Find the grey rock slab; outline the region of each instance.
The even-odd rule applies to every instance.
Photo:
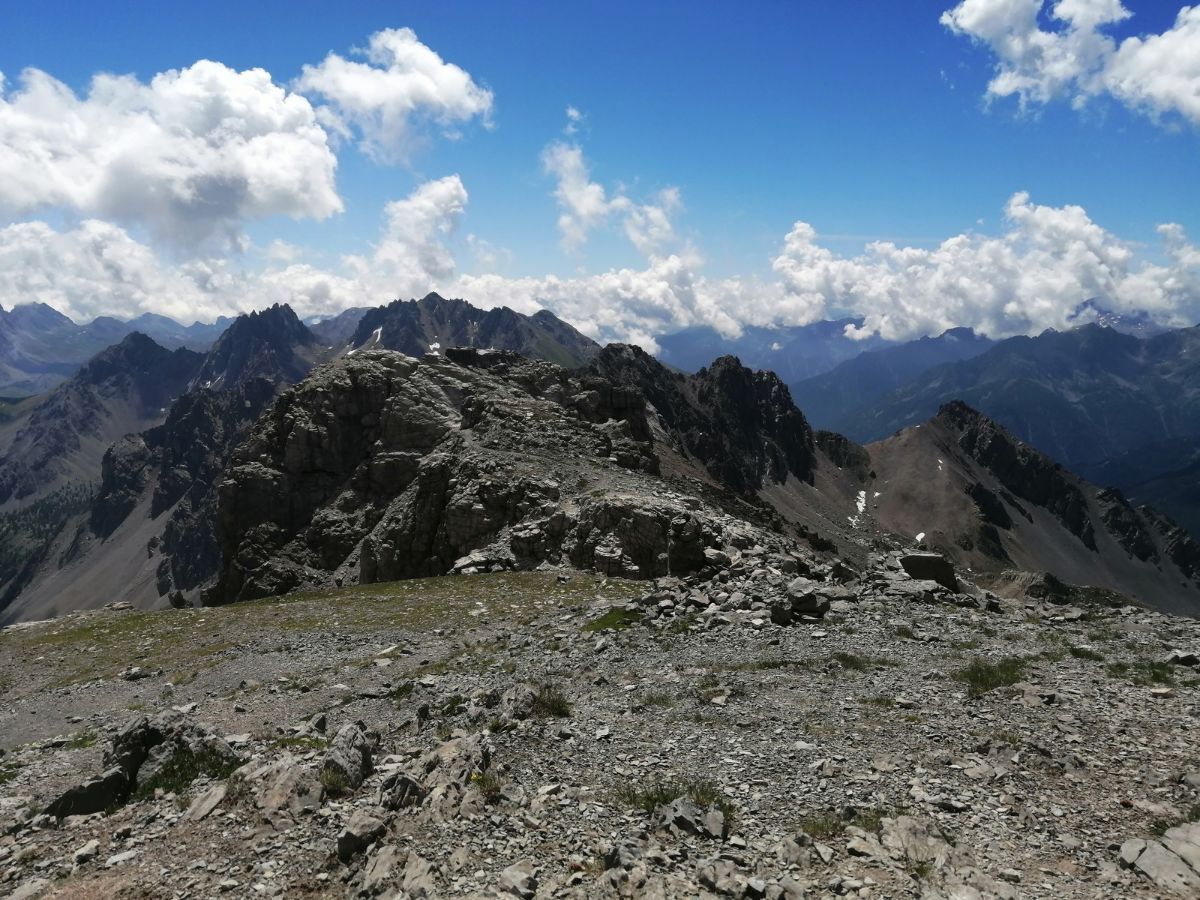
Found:
[[[372,753],[370,743],[360,723],[348,723],[339,730],[326,755],[324,763],[324,770],[340,773],[352,790],[358,788],[372,771]]]
[[[530,860],[526,859],[513,864],[502,871],[500,878],[500,889],[504,893],[527,900],[531,900],[536,894],[538,883],[534,865]]]
[[[73,852],[72,859],[76,865],[80,865],[90,861],[98,855],[99,851],[99,841],[93,838]]]
[[[406,860],[405,852],[393,845],[388,845],[379,849],[375,854],[370,857],[363,875],[362,888],[365,893],[372,896],[378,894],[397,879]]]
[[[228,785],[223,782],[211,786],[193,800],[180,820],[192,822],[202,820],[218,807],[225,797],[228,791]]]
[[[1195,896],[1200,890],[1200,875],[1178,856],[1156,841],[1150,841],[1143,852],[1138,856],[1134,864],[1135,869],[1151,879],[1157,886],[1188,896]]]
[[[380,838],[386,832],[386,825],[382,820],[363,810],[356,810],[337,838],[337,855],[342,862],[349,862],[354,855],[364,850]]]
[[[1188,823],[1168,829],[1163,836],[1162,844],[1182,859],[1200,874],[1200,823]]]
[[[959,588],[957,579],[953,565],[940,554],[925,552],[911,552],[900,556],[899,563],[907,574],[913,579],[933,581],[949,590],[957,592]]]

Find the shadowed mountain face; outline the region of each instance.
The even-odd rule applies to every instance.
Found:
[[[937,337],[926,337],[908,343],[866,351],[825,373],[790,385],[792,393],[815,427],[845,433],[855,433],[864,407],[900,388],[938,365],[975,358],[995,345],[995,341],[977,334],[970,328],[954,328]]]
[[[302,378],[324,354],[315,337],[288,306],[276,304],[268,309],[239,316],[219,338],[205,357],[203,365],[194,380],[193,387],[216,390],[233,390],[251,380],[261,378],[288,385]]]
[[[888,342],[876,336],[855,340],[845,336],[847,326],[861,325],[862,319],[845,318],[800,326],[775,328],[747,327],[738,338],[726,338],[710,327],[695,327],[658,338],[660,349],[658,356],[665,363],[686,372],[694,372],[722,356],[734,355],[750,368],[774,371],[785,382],[792,383],[821,374],[864,352],[886,346]]]
[[[26,503],[68,483],[86,483],[98,480],[104,447],[126,434],[161,422],[173,400],[182,394],[200,366],[202,355],[186,349],[168,350],[136,332],[92,359],[70,379],[53,390],[15,431],[0,464],[0,504]]]
[[[878,439],[933,416],[941,405],[957,399],[987,414],[1022,440],[1072,468],[1088,466],[1159,441],[1200,436],[1200,328],[1182,329],[1142,340],[1095,324],[1067,332],[1009,339],[973,359],[936,367],[843,420],[846,434],[859,441]]]
[[[569,368],[582,365],[600,350],[596,343],[544,309],[528,317],[504,307],[481,310],[462,300],[449,300],[430,293],[420,300],[398,301],[367,311],[361,318],[350,340],[351,352],[366,349],[391,349],[413,356],[451,347],[474,347],[514,351],[530,358],[543,359]]]
[[[674,436],[689,455],[699,460],[716,480],[741,494],[753,494],[769,483],[785,481],[789,473],[811,483],[816,462],[812,432],[804,416],[792,402],[788,389],[773,372],[753,372],[731,356],[721,357],[692,376],[672,372],[638,347],[608,344],[587,368],[611,382],[636,388],[658,414],[666,430]]]
[[[309,330],[320,343],[330,350],[337,350],[347,346],[363,316],[370,310],[366,307],[354,307],[331,317],[305,320]]]
[[[1009,569],[1050,572],[1066,582],[1099,586],[1118,591],[1161,610],[1200,615],[1200,547],[1178,526],[1149,508],[1132,506],[1118,490],[1097,488],[1021,441],[992,420],[958,401],[945,405],[932,420],[867,447],[875,477],[867,482],[871,520],[882,528],[911,538],[917,535],[964,566],[985,572]]]
[[[19,573],[5,573],[4,616],[36,616],[69,605],[94,605],[97,598],[121,596],[147,606],[171,591],[192,591],[213,574],[219,560],[214,531],[216,487],[230,452],[278,390],[305,376],[322,351],[310,333],[286,305],[237,318],[205,356],[184,350],[165,351],[140,334],[99,355],[53,395],[77,396],[76,383],[103,375],[104,383],[149,383],[151,394],[138,400],[151,416],[119,418],[121,395],[109,389],[87,393],[87,416],[64,417],[55,412],[62,404],[48,403],[34,410],[25,432],[49,417],[58,446],[75,441],[73,464],[55,483],[100,483],[87,512],[63,523],[60,530]],[[22,473],[36,457],[19,433],[4,464]],[[176,357],[186,361],[171,379],[142,361],[142,356],[151,361]],[[93,420],[111,423],[102,440],[86,438]]]

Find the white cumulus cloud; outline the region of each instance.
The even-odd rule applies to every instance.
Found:
[[[564,249],[570,252],[578,251],[586,242],[592,230],[605,226],[613,217],[620,218],[625,235],[643,255],[649,257],[662,253],[678,239],[671,219],[683,208],[679,188],[671,187],[658,191],[650,202],[638,203],[620,191],[609,194],[602,184],[592,180],[582,149],[578,144],[556,141],[547,146],[542,153],[543,170],[556,180],[554,195],[560,211],[558,225]],[[582,116],[572,107],[568,107],[568,134]]]
[[[488,125],[493,107],[493,92],[477,84],[467,71],[447,61],[419,40],[410,28],[385,29],[371,35],[366,49],[357,53],[363,59],[349,59],[331,51],[320,64],[304,66],[295,87],[303,93],[323,98],[322,119],[333,129],[347,137],[357,132],[363,150],[382,161],[404,161],[419,141],[419,126],[429,122],[442,127],[446,136],[455,137],[455,129],[477,117]]]
[[[1118,44],[1105,30],[1130,18],[1133,13],[1118,0],[1060,0],[1046,5],[1042,0],[964,0],[942,14],[940,22],[954,33],[967,36],[988,47],[996,55],[996,71],[986,90],[991,97],[1016,97],[1023,107],[1066,97],[1079,107],[1095,96],[1108,95],[1130,107],[1157,117],[1172,113],[1200,124],[1200,6],[1181,7],[1172,26],[1161,34],[1128,37]],[[1047,6],[1050,28],[1044,28],[1038,17]]]
[[[217,237],[238,241],[242,221],[278,215],[322,219],[343,209],[334,182],[336,159],[310,101],[277,85],[263,69],[236,71],[220,63],[202,60],[187,68],[157,74],[147,85],[132,76],[96,75],[84,98],[40,69],[25,69],[13,91],[0,82],[0,209],[18,217],[51,207],[147,228],[155,236],[189,249]]]
[[[815,231],[804,222],[795,224],[773,266],[789,296],[795,298],[797,318],[817,319],[834,309],[864,316],[861,335],[878,333],[891,340],[938,333],[956,325],[969,325],[994,337],[1036,333],[1047,328],[1069,328],[1073,311],[1085,300],[1098,298],[1101,305],[1120,311],[1144,310],[1184,325],[1200,311],[1200,274],[1196,252],[1177,225],[1161,229],[1171,264],[1153,265],[1140,261],[1128,243],[1095,223],[1080,206],[1051,207],[1034,204],[1026,193],[1016,193],[1005,207],[1006,231],[997,237],[963,234],[945,240],[935,248],[901,247],[889,242],[873,242],[861,256],[841,257],[818,245]],[[794,311],[786,304],[780,311],[789,316]]]
[[[1200,251],[1177,224],[1159,226],[1163,247],[1160,262],[1145,262],[1133,246],[1092,220],[1081,206],[1039,206],[1025,193],[1015,194],[1004,207],[1005,226],[999,235],[958,234],[931,248],[875,242],[859,255],[843,256],[823,247],[813,226],[798,221],[782,241],[769,278],[705,276],[703,259],[694,250],[651,254],[643,265],[565,277],[551,274],[520,277],[463,272],[456,256],[456,231],[468,203],[468,192],[457,174],[424,183],[406,197],[387,204],[377,242],[327,268],[305,262],[302,248],[276,247],[260,256],[266,267],[251,271],[226,258],[198,259],[181,264],[162,258],[116,225],[90,219],[62,232],[41,221],[0,228],[0,304],[45,301],[81,322],[102,314],[126,317],[153,310],[188,322],[287,301],[302,316],[334,314],[352,306],[370,306],[436,291],[488,308],[504,304],[524,314],[547,308],[599,341],[621,340],[655,350],[657,336],[704,324],[732,337],[748,326],[792,326],[849,313],[863,317],[863,325],[851,333],[906,340],[965,324],[996,338],[1073,327],[1075,310],[1087,299],[1117,311],[1147,310],[1163,321],[1184,326],[1200,319]],[[475,255],[477,241],[463,241],[466,254]]]

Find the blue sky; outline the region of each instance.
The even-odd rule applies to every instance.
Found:
[[[670,212],[673,245],[690,277],[771,281],[779,277],[781,246],[797,221],[813,227],[817,243],[842,259],[859,259],[870,240],[929,250],[954,235],[1003,237],[1005,205],[1022,190],[1036,209],[1083,208],[1089,221],[1138,255],[1138,264],[1167,266],[1157,226],[1176,222],[1192,241],[1200,232],[1200,140],[1187,101],[1101,86],[1095,71],[1063,84],[1002,95],[988,87],[1004,57],[1000,40],[968,17],[1007,0],[970,0],[957,29],[941,20],[956,4],[944,2],[754,3],[737,8],[717,3],[208,3],[197,5],[43,3],[7,7],[0,16],[0,67],[11,102],[23,69],[36,67],[84,97],[96,72],[134,75],[141,82],[207,58],[237,71],[260,67],[283,89],[331,52],[348,59],[382,29],[411,28],[420,42],[492,95],[489,112],[455,121],[451,140],[440,125],[414,129],[402,162],[382,164],[357,148],[356,135],[335,140],[336,188],[343,210],[324,217],[250,213],[235,224],[259,249],[278,238],[296,247],[303,262],[336,270],[341,257],[378,244],[385,202],[406,197],[423,184],[456,174],[470,198],[440,239],[458,274],[561,279],[645,268],[648,254],[625,237],[619,203],[572,249],[564,248],[558,219],[563,210],[543,154],[556,140],[579,150],[591,182],[632,205],[653,205],[662,189],[677,188],[679,203]],[[623,332],[634,337],[697,322],[732,329],[749,322],[735,313],[747,284],[695,301],[703,312],[643,314],[635,296],[586,324],[594,331],[621,334],[621,317],[645,319]],[[71,230],[83,217],[109,219],[171,266],[196,253],[160,238],[138,215],[95,215],[94,205],[55,201],[9,206],[2,222],[44,222],[57,231]],[[1179,4],[1127,1],[1130,17],[1095,27],[1054,17],[1053,4],[1018,0],[1040,8],[1037,33],[1103,35],[1118,45],[1128,36],[1174,34]],[[843,275],[811,272],[793,276],[792,294],[753,314],[785,324],[859,304],[882,323],[887,314],[853,295],[854,287],[811,289]],[[1025,310],[999,318],[962,300],[935,315],[895,314],[909,332],[934,330],[955,316],[998,332],[1034,329],[1059,320]],[[254,252],[216,260],[228,272],[255,271],[260,263]],[[526,287],[519,304],[552,305],[553,289]],[[151,305],[144,283],[129,289],[131,313]],[[83,301],[60,298],[61,285],[45,293],[81,316]],[[583,113],[574,134],[563,134],[568,105]],[[1044,76],[1024,58],[1009,63],[1034,81]],[[1132,287],[1116,286],[1113,306],[1132,303]],[[1158,297],[1162,314],[1194,314]],[[1066,0],[1079,6],[1112,7],[1116,0]],[[22,285],[9,285],[0,302],[10,307]],[[1179,41],[1192,48],[1193,33],[1179,29]],[[111,303],[122,303],[120,286],[107,291]],[[242,306],[264,296],[248,290]],[[1033,309],[1039,297],[1016,298]]]

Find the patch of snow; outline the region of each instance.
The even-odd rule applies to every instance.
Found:
[[[879,498],[881,495],[881,493],[877,491],[873,494],[874,499],[875,498]]]
[[[915,541],[919,543],[924,540],[925,536],[926,536],[925,532],[919,532],[915,537]]]

